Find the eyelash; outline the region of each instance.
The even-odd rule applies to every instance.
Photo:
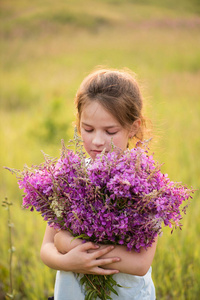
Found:
[[[105,132],[109,135],[113,135],[117,133],[117,131],[115,132],[111,132],[107,131]],[[89,133],[93,132],[93,129],[84,129],[85,131]]]
[[[88,131],[88,129],[84,129],[85,131],[90,133],[91,131],[92,133],[93,129],[89,129]]]
[[[107,131],[105,132],[109,135],[113,135],[117,133],[118,132],[107,132]]]

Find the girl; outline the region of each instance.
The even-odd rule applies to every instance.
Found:
[[[114,274],[114,278],[122,287],[116,287],[119,296],[111,294],[112,300],[130,300],[155,300],[155,290],[151,275],[151,266],[155,252],[157,241],[147,250],[143,249],[138,253],[133,250],[128,252],[125,246],[118,245],[114,246],[108,245],[96,245],[90,242],[82,243],[81,239],[74,239],[68,231],[61,231],[57,232],[53,229],[47,226],[41,249],[41,258],[46,265],[54,269],[58,270],[56,280],[54,295],[54,300],[84,300],[84,292],[75,273],[106,275]],[[145,121],[142,115],[142,97],[137,83],[133,76],[127,72],[114,70],[106,70],[102,69],[94,72],[85,78],[78,91],[75,100],[77,111],[77,126],[82,138],[84,146],[86,151],[93,160],[102,150],[109,151],[111,147],[111,140],[114,145],[124,150],[128,147],[129,141],[135,139],[142,140]]]

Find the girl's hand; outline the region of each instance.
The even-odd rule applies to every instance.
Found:
[[[119,257],[115,256],[102,258],[101,257],[113,251],[114,246],[103,246],[99,250],[99,246],[92,244],[94,243],[88,242],[83,244],[82,240],[78,240],[79,245],[73,245],[74,247],[64,254],[58,251],[54,243],[54,238],[57,233],[55,230],[47,225],[40,252],[42,261],[49,267],[57,270],[70,271],[86,274],[92,274],[107,275],[114,274],[119,272],[116,266],[109,268],[108,266],[106,270],[100,267],[120,261]],[[67,247],[67,240],[65,240],[67,237],[70,247],[69,245],[69,249],[75,241],[77,244],[77,239],[73,240],[72,234],[63,231],[59,233],[57,237],[60,237],[64,242],[64,246],[63,248]],[[88,253],[93,250],[93,253]]]
[[[118,273],[119,271],[115,269],[104,269],[100,267],[103,266],[114,263],[115,262],[119,262],[121,258],[117,257],[101,258],[101,256],[105,255],[114,249],[114,246],[108,246],[102,247],[99,251],[98,248],[100,247],[90,242],[88,242],[77,246],[71,250],[67,253],[60,256],[61,260],[62,270],[67,271],[72,271],[76,273],[90,274],[103,275],[109,275]],[[87,253],[91,251],[91,250],[95,250],[95,251],[91,253]]]
[[[83,273],[106,275],[120,272],[140,276],[145,275],[152,263],[156,249],[157,239],[155,241],[152,246],[147,249],[148,250],[142,249],[139,254],[133,250],[128,252],[126,247],[121,245],[116,245],[113,250],[113,246],[102,246],[98,249],[93,243],[89,242],[83,244],[81,239],[74,239],[70,233],[66,231],[59,231],[59,234],[52,228],[47,225],[40,253],[42,261],[51,268],[58,270],[71,271]],[[55,235],[57,235],[58,240],[63,240],[64,246],[62,244],[62,250],[56,248],[54,241]]]
[[[94,243],[88,242],[83,244],[82,240],[77,238],[75,239],[68,231],[64,230],[60,230],[55,234],[54,238],[54,242],[55,246],[59,252],[63,254],[63,270],[67,270],[64,267],[69,268],[68,259],[70,259],[70,270],[79,273],[107,275],[117,273],[119,272],[113,268],[113,270],[108,268],[106,271],[99,267],[120,261],[119,257],[108,257],[101,260],[101,256],[105,255],[112,251],[115,248],[112,246],[99,246],[92,244]]]

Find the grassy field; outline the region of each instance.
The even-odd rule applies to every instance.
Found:
[[[95,1],[90,0],[64,1],[37,1],[19,0],[15,6],[11,0],[2,0],[0,4],[0,39],[1,45],[0,92],[0,191],[1,201],[6,197],[13,203],[11,210],[11,216],[13,224],[13,244],[16,249],[13,255],[13,284],[15,291],[15,299],[26,300],[42,300],[53,294],[55,271],[49,269],[41,262],[39,253],[45,226],[39,215],[21,209],[22,192],[18,190],[15,177],[2,168],[6,166],[22,169],[24,165],[38,164],[43,161],[41,150],[53,156],[58,156],[62,137],[66,141],[72,137],[75,115],[73,100],[77,89],[83,78],[98,65],[119,68],[127,67],[137,73],[145,99],[145,114],[153,123],[153,141],[152,146],[155,153],[155,158],[164,163],[162,170],[168,174],[173,181],[181,181],[197,190],[183,220],[183,231],[177,230],[171,235],[170,230],[166,228],[163,235],[159,240],[156,254],[153,264],[153,276],[159,300],[181,299],[192,300],[199,299],[200,289],[200,245],[199,241],[200,231],[199,215],[200,211],[199,197],[200,173],[200,161],[199,157],[200,143],[200,37],[200,6],[198,0],[167,1],[149,0],[138,1],[124,0],[99,0]],[[0,299],[5,299],[5,294],[9,289],[9,263],[7,213],[4,207],[0,207],[1,244],[0,249]]]

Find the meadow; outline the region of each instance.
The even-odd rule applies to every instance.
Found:
[[[99,0],[95,1],[89,0],[66,1],[60,0],[37,1],[19,0],[15,6],[11,0],[2,0],[0,4],[0,40],[1,44],[0,95],[0,194],[2,202],[6,196],[11,203],[12,234],[12,242],[15,249],[12,263],[14,299],[27,300],[44,300],[53,294],[55,271],[45,267],[40,258],[40,248],[46,224],[38,214],[21,209],[22,193],[18,188],[15,177],[2,167],[5,166],[20,169],[25,165],[40,164],[43,160],[42,151],[52,156],[60,156],[61,138],[67,142],[73,135],[73,123],[75,119],[73,100],[80,83],[89,72],[99,65],[115,68],[128,68],[135,72],[141,85],[145,104],[145,114],[152,122],[152,150],[156,159],[163,164],[162,169],[163,173],[168,173],[171,180],[180,181],[197,190],[182,221],[183,225],[182,230],[177,229],[171,234],[169,228],[164,228],[163,236],[159,238],[157,250],[153,265],[153,276],[158,300],[184,299],[189,300],[199,299],[200,289],[200,224],[199,220],[200,210],[200,161],[199,157],[200,141],[200,8],[198,0],[167,1],[149,0]],[[7,210],[0,205],[0,299],[10,299],[6,294],[10,289],[9,276],[9,234]]]

